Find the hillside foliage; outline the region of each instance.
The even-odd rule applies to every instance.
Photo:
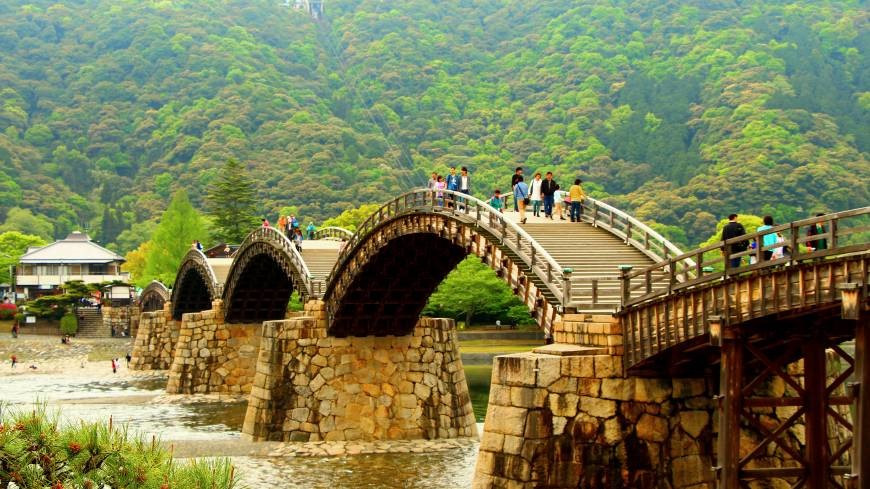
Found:
[[[424,182],[430,171],[444,172],[451,164],[471,168],[475,194],[485,198],[495,187],[507,188],[512,168],[523,164],[528,171],[553,170],[564,180],[582,177],[594,195],[636,214],[684,245],[703,241],[727,212],[774,216],[777,222],[870,203],[870,21],[865,3],[853,0],[784,0],[708,1],[702,7],[674,0],[515,1],[341,0],[327,2],[327,19],[320,23],[276,0],[83,0],[62,3],[51,0],[6,0],[0,8],[0,231],[18,231],[50,239],[80,227],[123,254],[146,242],[176,189],[186,189],[195,208],[204,210],[209,187],[229,158],[244,163],[256,185],[257,215],[277,216],[278,210],[293,205],[302,216],[320,221],[363,203],[379,202]]]

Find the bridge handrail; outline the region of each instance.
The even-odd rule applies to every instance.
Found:
[[[509,220],[500,212],[481,199],[459,192],[444,190],[436,191],[444,197],[438,198],[434,190],[423,188],[409,191],[384,204],[361,224],[354,235],[346,243],[327,281],[330,287],[335,283],[334,279],[367,235],[387,219],[413,211],[425,208],[472,216],[476,224],[486,229],[499,238],[515,252],[531,270],[540,276],[548,284],[558,284],[549,288],[564,307],[570,296],[569,272],[563,270],[555,259],[533,238],[517,224]],[[508,243],[508,231],[514,232],[514,243]]]
[[[271,227],[261,227],[250,233],[240,245],[239,250],[241,250],[254,241],[264,241],[279,245],[290,258],[292,264],[299,272],[308,296],[313,296],[316,292],[311,273],[308,268],[301,254],[294,244],[279,230],[270,226]]]
[[[688,287],[692,287],[746,272],[771,268],[785,264],[792,265],[805,261],[818,259],[833,255],[841,255],[870,249],[870,241],[847,243],[844,237],[870,231],[870,226],[860,226],[849,228],[841,226],[842,221],[863,216],[870,216],[870,206],[808,218],[776,226],[769,229],[746,234],[687,252],[657,264],[636,271],[624,270],[621,279],[621,309],[629,308]],[[745,242],[763,243],[763,236],[781,233],[784,240],[765,246],[748,247],[745,251],[733,251],[734,244]],[[669,274],[668,287],[653,291],[652,275],[657,272]],[[764,252],[787,246],[792,250],[789,256],[764,261]],[[827,249],[801,252],[799,245],[823,240],[827,242]],[[825,233],[809,236],[800,234],[809,225],[823,224]],[[744,265],[742,259],[747,256],[756,258],[756,262]],[[741,266],[732,268],[730,260],[741,258]],[[643,276],[641,283],[637,285],[632,284],[632,280]],[[718,251],[713,258],[705,258],[705,254]],[[721,263],[721,271],[712,267]],[[643,291],[640,295],[632,294],[639,290]]]
[[[217,278],[211,265],[208,261],[208,257],[200,250],[192,247],[185,255],[181,262],[182,265],[189,260],[194,261],[202,265],[208,275],[208,279],[214,292],[215,297],[221,296],[222,290],[222,284],[218,282]],[[175,300],[174,295],[178,284],[176,283],[171,290],[172,290],[172,300]]]
[[[582,203],[584,210],[581,219],[597,227],[601,227],[631,244],[655,261],[664,261],[673,256],[679,256],[685,254],[681,249],[644,223],[631,215],[602,201],[587,196]],[[606,211],[607,219],[603,221],[598,218],[600,209]],[[640,236],[634,237],[634,231],[640,232]]]
[[[354,233],[347,229],[336,226],[325,226],[314,231],[314,239],[318,240],[325,239],[338,239],[343,241],[347,241],[353,237]]]

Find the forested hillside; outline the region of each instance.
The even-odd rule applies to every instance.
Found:
[[[327,18],[319,23],[277,0],[69,0],[7,0],[0,3],[0,223],[0,230],[16,229],[50,238],[80,227],[124,253],[146,239],[173,191],[184,187],[199,208],[217,171],[230,157],[243,162],[257,182],[263,212],[273,216],[281,206],[296,205],[304,217],[319,220],[424,183],[427,173],[460,164],[471,168],[476,195],[485,196],[496,186],[506,189],[513,166],[524,165],[528,171],[552,169],[563,182],[581,176],[595,195],[637,214],[687,246],[706,239],[726,212],[771,213],[781,222],[821,210],[838,210],[870,203],[870,21],[864,1],[710,0],[701,8],[670,0],[553,0],[537,2],[510,0],[326,0]]]

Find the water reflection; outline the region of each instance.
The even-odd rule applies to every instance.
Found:
[[[337,458],[265,458],[237,457],[232,460],[241,475],[244,485],[250,488],[272,487],[326,489],[349,488],[402,488],[451,489],[471,487],[477,451],[477,444],[463,448],[442,452],[419,454],[376,454]]]
[[[471,399],[473,409],[478,422],[483,422],[485,417],[490,389],[492,365],[465,365],[464,369]]]

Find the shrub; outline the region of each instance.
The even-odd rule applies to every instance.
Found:
[[[60,320],[60,330],[62,334],[69,335],[73,335],[77,332],[78,326],[78,320],[74,314],[66,313]]]
[[[31,411],[11,411],[3,408],[0,423],[0,487],[6,488],[9,482],[15,482],[15,486],[25,488],[101,488],[106,487],[136,489],[154,488],[233,489],[239,484],[227,459],[211,460],[180,464],[173,460],[169,452],[155,438],[148,442],[130,434],[125,427],[119,429],[110,423],[84,423],[61,427],[55,415],[46,414],[43,406]]]
[[[10,320],[16,317],[16,311],[13,309],[7,309],[3,308],[5,309],[0,309],[0,320]]]

